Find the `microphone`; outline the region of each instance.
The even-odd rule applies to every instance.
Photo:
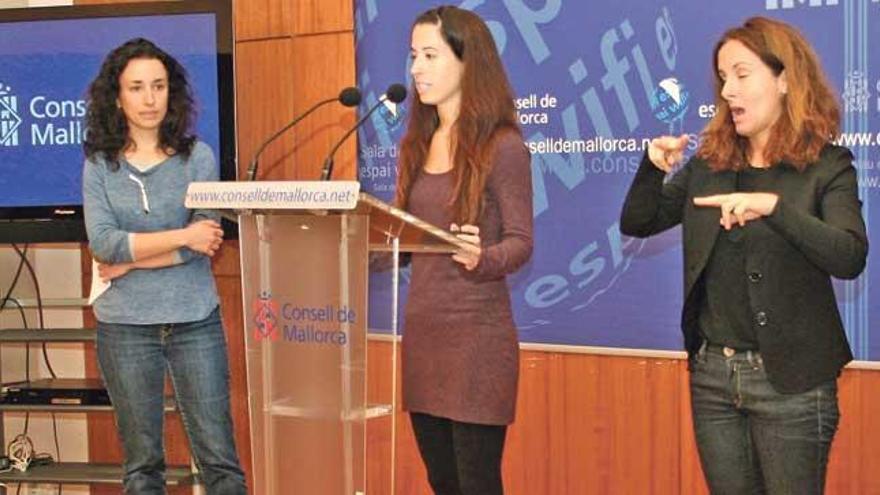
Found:
[[[332,175],[334,163],[333,158],[334,154],[350,135],[361,126],[380,105],[386,100],[396,104],[403,102],[406,98],[407,94],[407,90],[405,86],[398,83],[389,85],[384,95],[380,97],[378,102],[372,106],[366,114],[348,131],[343,136],[335,145],[325,160],[323,166],[320,180],[325,181],[330,179]]]
[[[252,181],[256,180],[260,155],[261,155],[265,148],[282,134],[323,105],[337,101],[347,107],[353,107],[358,105],[361,100],[361,91],[356,87],[347,87],[341,91],[337,97],[329,98],[318,102],[268,138],[258,149],[249,165],[247,172],[247,181]]]

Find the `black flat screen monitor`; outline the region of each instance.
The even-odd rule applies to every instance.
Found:
[[[236,176],[233,68],[233,41],[230,0],[184,0],[186,1],[37,8],[0,9],[0,177],[0,243],[53,242],[85,241],[82,214],[81,176],[84,159],[82,148],[87,88],[108,52],[131,38],[140,37],[149,39],[178,59],[187,70],[196,101],[198,114],[194,132],[214,150],[222,180],[234,180]]]

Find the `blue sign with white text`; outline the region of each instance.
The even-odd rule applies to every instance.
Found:
[[[699,133],[714,113],[712,51],[721,33],[755,15],[774,16],[799,28],[818,52],[828,75],[840,95],[844,115],[841,142],[855,153],[870,242],[880,246],[880,197],[880,54],[868,51],[869,41],[880,39],[880,0],[831,1],[751,0],[738,2],[669,0],[621,0],[611,3],[564,0],[466,0],[456,5],[473,10],[488,22],[516,93],[521,127],[532,155],[534,197],[535,249],[532,261],[509,280],[517,325],[523,342],[605,347],[679,350],[683,347],[680,326],[682,280],[680,228],[646,240],[623,237],[617,223],[624,198],[650,138],[663,134],[689,133],[688,154],[699,146]],[[357,77],[365,96],[364,107],[372,105],[392,81],[409,84],[409,27],[417,15],[438,2],[356,0]],[[394,197],[398,143],[405,129],[406,103],[395,109],[383,107],[360,132],[360,178],[365,190],[389,201]],[[841,310],[856,360],[880,360],[880,312],[871,312],[869,287],[880,285],[880,272],[871,253],[867,270],[858,280],[836,284]],[[390,329],[389,285],[378,282],[371,286],[370,329]]]
[[[0,190],[0,207],[22,207],[65,204],[78,205],[82,203],[81,190],[87,87],[96,75],[105,56],[114,48],[134,37],[148,38],[176,58],[187,69],[198,113],[196,134],[218,154],[219,148],[218,82],[217,77],[215,18],[213,14],[182,14],[160,16],[49,20],[0,23]]]

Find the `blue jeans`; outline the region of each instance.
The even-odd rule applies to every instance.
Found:
[[[235,449],[229,399],[229,374],[225,339],[218,308],[208,318],[197,322],[153,325],[135,325],[98,323],[97,344],[98,363],[114,407],[117,427],[125,452],[124,483],[126,494],[165,494],[165,466],[163,436],[164,409],[163,402],[166,368],[170,373],[175,396],[202,481],[209,495],[246,494],[245,480]]]
[[[728,357],[719,349],[705,346],[693,359],[690,380],[693,419],[697,444],[704,473],[712,494],[781,494],[806,495],[823,493],[829,450],[838,425],[839,417],[836,380],[824,383],[806,392],[794,394],[779,394],[768,381],[760,353],[743,350]]]

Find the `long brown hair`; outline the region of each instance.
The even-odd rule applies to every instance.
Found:
[[[779,21],[763,17],[751,17],[742,26],[727,30],[716,45],[713,54],[713,66],[715,70],[715,114],[702,133],[702,143],[696,154],[707,161],[713,170],[739,170],[747,165],[748,140],[736,133],[728,104],[721,96],[723,84],[718,71],[718,54],[722,46],[729,41],[739,41],[755,54],[778,76],[785,70],[787,93],[783,101],[783,112],[773,126],[764,155],[768,163],[775,164],[783,161],[801,169],[818,159],[821,149],[839,133],[840,111],[835,95],[821,67],[817,56],[805,38],[792,26]]]
[[[423,24],[438,25],[444,40],[451,48],[456,57],[464,64],[461,85],[461,107],[457,119],[452,128],[454,189],[450,202],[454,217],[459,223],[474,223],[480,214],[481,199],[489,169],[495,140],[502,129],[509,129],[520,135],[512,91],[490,32],[482,19],[472,12],[451,6],[443,6],[426,11],[417,18],[412,27]],[[407,130],[401,143],[396,204],[406,209],[412,184],[424,165],[432,137],[440,122],[436,106],[422,104],[413,86]]]

